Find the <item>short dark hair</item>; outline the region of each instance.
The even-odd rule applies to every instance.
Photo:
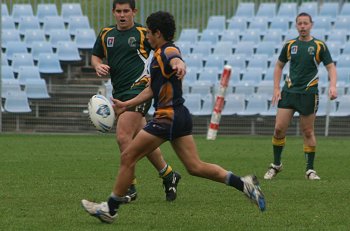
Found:
[[[136,6],[135,0],[114,0],[113,3],[112,7],[114,11],[115,7],[116,9],[116,4],[129,4],[132,10],[134,10]]]
[[[296,23],[298,19],[298,18],[302,16],[310,17],[309,18],[311,23],[313,23],[311,15],[305,12],[302,12],[298,14],[296,18]]]
[[[154,33],[158,30],[160,31],[166,41],[173,41],[176,30],[176,28],[175,21],[173,15],[168,12],[163,11],[159,11],[149,15],[146,21],[147,26],[149,30],[153,33]]]

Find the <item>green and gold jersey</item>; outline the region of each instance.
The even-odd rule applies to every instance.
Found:
[[[302,93],[318,93],[318,83],[319,79],[318,74],[318,66],[322,61],[325,66],[333,62],[329,50],[324,42],[315,38],[309,41],[301,41],[297,38],[285,42],[280,54],[279,59],[281,62],[286,63],[290,60],[289,75],[286,79],[286,82],[282,90],[289,92]]]
[[[143,77],[147,69],[147,59],[149,56],[151,48],[145,37],[146,29],[139,24],[136,23],[131,29],[123,31],[118,30],[115,25],[103,28],[97,38],[93,48],[92,54],[101,58],[101,59],[105,58],[110,68],[110,74],[113,87],[113,97],[123,100],[129,99],[131,95],[139,94],[144,88],[149,79]]]

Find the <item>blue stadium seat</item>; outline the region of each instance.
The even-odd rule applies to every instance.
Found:
[[[249,30],[256,29],[254,30],[266,31],[268,29],[269,19],[270,18],[264,17],[256,17],[253,19],[252,20],[249,25]]]
[[[275,16],[276,14],[276,3],[274,2],[268,2],[266,3],[260,3],[259,7],[256,14],[257,17],[267,17],[271,18]]]
[[[349,30],[350,19],[350,15],[346,15],[348,16],[341,16],[337,17],[337,18],[334,23],[334,29],[335,29],[339,30],[337,29]]]
[[[199,68],[188,66],[186,72],[185,79],[184,77],[184,82],[188,83],[190,86],[195,83],[198,79],[198,73],[203,69]]]
[[[38,66],[40,73],[47,74],[54,74],[63,73],[63,71],[61,67],[59,59],[57,54],[51,53],[40,53],[38,59]]]
[[[249,58],[248,61],[248,67],[246,68],[262,68],[264,70],[268,68],[268,60],[269,56],[266,54],[255,54]]]
[[[338,106],[336,110],[330,113],[330,116],[337,117],[343,117],[350,116],[350,95],[343,95],[337,98]]]
[[[247,81],[241,81],[235,85],[234,88],[234,94],[241,94],[245,96],[246,97],[251,96],[255,91],[255,86],[251,83]]]
[[[48,94],[47,87],[46,83],[44,79],[27,79],[25,83],[25,90],[29,99],[46,99],[50,98],[50,95]]]
[[[1,31],[2,42],[1,44],[2,48],[6,49],[8,45],[6,45],[10,42],[21,42],[21,38],[19,33],[18,30],[14,29],[6,29]]]
[[[1,15],[4,16],[8,16],[9,15],[9,11],[7,5],[4,3],[2,3],[1,6]]]
[[[79,3],[63,3],[62,5],[61,12],[61,16],[63,17],[63,21],[64,19],[65,23],[67,23],[69,22],[69,18],[73,16],[83,16],[83,14],[81,6]]]
[[[92,49],[94,45],[96,39],[96,35],[94,30],[92,29],[77,29],[76,32],[74,39],[75,42],[79,50],[80,49]]]
[[[267,56],[267,58],[271,58],[275,53],[276,55],[276,43],[272,41],[263,41],[257,44],[257,45],[255,54],[259,54],[260,56],[262,54]]]
[[[68,30],[64,29],[54,29],[56,30],[51,30],[49,36],[49,42],[50,42],[52,47],[55,48],[57,48],[59,42],[66,42],[71,41],[71,37]]]
[[[9,91],[7,94],[4,106],[5,111],[13,113],[22,113],[31,112],[31,111],[26,93],[23,91]]]
[[[318,16],[313,19],[314,22],[313,29],[321,29],[330,30],[332,29],[332,25],[333,19],[331,17],[327,16]]]
[[[225,63],[225,57],[222,55],[210,54],[204,58],[205,62],[205,67],[214,67],[218,69],[219,69],[220,72],[223,68]]]
[[[12,17],[10,16],[2,15],[1,18],[1,27],[2,25],[1,29],[3,30],[7,30],[11,29],[12,30],[16,29],[15,23]]]
[[[276,63],[272,63],[272,65],[270,65],[270,66],[266,71],[264,76],[263,81],[273,81],[274,79],[274,64]]]
[[[235,16],[229,20],[229,23],[227,29],[237,30],[241,31],[245,31],[246,30],[248,26],[246,25],[248,25],[247,18],[245,17],[239,17]]]
[[[59,41],[57,45],[57,54],[60,61],[80,61],[81,59],[76,43],[71,41]]]
[[[250,56],[254,54],[254,51],[255,43],[251,41],[242,41],[238,43],[235,48],[234,55],[241,54],[248,56]]]
[[[347,42],[348,31],[344,29],[334,29],[330,31],[329,32],[327,40],[327,43],[332,42],[339,42],[345,44],[343,43]]]
[[[253,94],[248,98],[247,103],[245,110],[237,113],[237,115],[244,116],[255,116],[260,114],[260,113],[268,110],[268,102],[264,95],[263,96],[255,94]]]
[[[15,79],[14,73],[12,67],[7,65],[1,65],[1,78],[4,79]]]
[[[214,45],[213,50],[214,48],[213,53],[215,55],[219,55],[228,56],[233,54],[233,46],[232,42],[228,41],[220,41]]]
[[[199,76],[198,81],[207,81],[213,84],[216,84],[218,82],[219,72],[220,72],[219,68],[215,67],[205,67],[199,72]]]
[[[199,34],[199,30],[196,28],[183,28],[181,31],[178,41],[182,41],[180,42],[186,41],[194,43],[198,41]]]
[[[11,60],[11,62],[13,58],[13,54],[18,53],[27,53],[28,51],[25,43],[20,41],[8,41],[6,45],[6,53],[8,60]]]
[[[89,20],[87,16],[75,16],[73,17],[69,17],[68,24],[68,29],[71,35],[75,36],[76,34],[76,30],[81,29],[90,29],[90,25]]]
[[[292,28],[288,30],[285,34],[285,38],[284,39],[285,41],[296,38],[299,35],[297,30],[296,29],[292,27]]]
[[[239,4],[235,13],[235,17],[237,16],[241,17],[252,18],[255,16],[255,3],[251,2],[239,2]]]
[[[28,53],[15,53],[13,54],[12,65],[13,71],[16,73],[18,73],[20,67],[23,66],[34,66],[34,62],[32,54]]]
[[[336,111],[336,101],[334,100],[330,101],[328,96],[324,94],[323,95],[319,95],[319,102],[318,109],[316,115],[317,116],[326,116],[328,112],[329,113],[332,113]]]
[[[204,29],[201,34],[199,41],[206,41],[211,43],[212,44],[216,44],[218,42],[219,38],[219,34],[218,30],[212,29]]]
[[[31,4],[14,4],[12,8],[12,14],[11,14],[13,18],[15,23],[17,23],[19,22],[21,17],[32,16],[34,16],[32,6]]]
[[[249,29],[242,33],[241,41],[248,42],[252,42],[256,44],[260,42],[261,40],[261,30],[257,29]]]
[[[232,94],[227,94],[225,98],[225,102],[224,107],[222,111],[222,115],[235,115],[239,112],[243,111],[245,108],[245,96],[241,94],[234,94],[230,93]]]
[[[192,52],[194,54],[199,54],[205,56],[206,56],[212,53],[211,51],[212,47],[212,43],[207,41],[199,41],[194,44],[193,43]]]
[[[304,12],[309,14],[313,17],[319,16],[318,15],[318,2],[302,2],[300,6],[299,5],[298,13]]]
[[[244,54],[240,53],[242,54],[235,54],[227,57],[227,65],[229,65],[233,68],[234,72],[238,72],[235,70],[242,70],[246,68],[247,56],[248,55]]]
[[[201,55],[195,54],[191,54],[190,56],[186,57],[184,57],[185,62],[188,68],[189,67],[202,68],[203,68],[204,64],[203,66],[203,60]]]
[[[223,31],[219,42],[229,42],[233,45],[238,43],[240,40],[240,31],[236,29],[228,29]]]
[[[46,16],[57,16],[59,15],[58,12],[56,5],[57,4],[43,3],[39,3],[37,6],[37,12],[36,14],[40,23],[43,23]]]
[[[1,65],[4,66],[9,66],[9,63],[8,62],[6,53],[1,52]]]
[[[184,94],[183,97],[185,100],[184,105],[188,108],[190,113],[193,115],[198,114],[200,112],[201,108],[201,95],[199,94],[189,93],[191,94]]]
[[[289,19],[284,17],[277,17],[279,16],[275,17],[271,20],[271,23],[269,29],[279,29],[283,31],[287,31],[289,28]]]
[[[40,72],[39,73],[39,68],[36,66],[20,66],[18,70],[18,76],[17,78],[20,84],[22,85],[26,85],[26,81],[33,80],[41,79]]]
[[[63,30],[65,29],[65,25],[62,17],[60,16],[45,16],[43,20],[43,29],[46,35],[50,35],[50,32],[53,30]]]
[[[312,32],[312,36],[323,41],[327,40],[326,39],[327,34],[327,30],[323,29],[313,29]]]
[[[350,69],[349,64],[350,58],[348,55],[347,58],[347,64],[346,66],[344,61],[344,65],[338,65],[338,62],[337,65],[337,82],[339,83],[343,83],[341,84],[346,85],[350,84]],[[338,61],[339,63],[339,60]]]
[[[40,24],[37,17],[35,16],[27,16],[25,17],[20,17],[19,19],[18,26],[18,30],[22,36],[23,35],[24,35],[26,30],[37,30],[41,29],[40,26]]]
[[[33,42],[31,48],[31,53],[33,56],[33,58],[36,62],[39,58],[39,54],[44,53],[53,53],[53,51],[51,43],[46,41],[42,42],[36,41],[37,42]]]
[[[283,38],[283,33],[281,29],[270,29],[268,30],[267,30],[263,37],[263,41],[270,42],[274,42],[276,44],[282,44]]]
[[[344,2],[342,6],[340,11],[339,16],[350,16],[350,2]]]
[[[17,92],[21,91],[21,88],[18,80],[13,78],[14,79],[10,79],[10,78],[8,79],[2,79],[1,82],[1,94],[2,98],[7,98],[8,94],[8,92]]]
[[[260,67],[248,67],[243,73],[243,75],[241,81],[242,82],[248,82],[248,83],[253,85],[254,87],[262,81],[262,77],[264,72],[264,69]]]
[[[288,18],[292,21],[294,21],[296,16],[297,16],[297,3],[295,2],[281,2],[281,3],[278,10],[277,15],[279,17],[283,17]]]
[[[187,41],[176,41],[175,44],[180,50],[183,57],[191,54],[192,48],[192,43]]]
[[[323,2],[320,6],[319,16],[324,16],[332,18],[333,20],[338,16],[339,12],[340,5],[339,2]]]
[[[201,97],[201,108],[197,115],[200,116],[207,116],[212,114],[214,103],[213,95],[212,94],[208,94],[206,95]],[[194,115],[196,115],[195,113]]]
[[[226,29],[226,17],[223,15],[213,15],[208,18],[208,21],[206,29],[217,30],[219,33]]]
[[[274,82],[271,80],[263,80],[258,83],[256,87],[256,94],[262,95],[266,95],[268,99],[269,98],[272,98],[274,87]]]
[[[28,46],[26,47],[31,49],[33,42],[45,42],[46,40],[45,34],[43,30],[39,29],[34,29],[32,30],[26,30],[24,34],[24,41],[26,44]]]
[[[349,41],[344,44],[342,54],[350,55],[350,41]]]
[[[211,94],[212,88],[215,85],[209,81],[202,81],[198,80],[195,84],[191,86],[191,94],[201,94],[199,95],[204,96],[208,94]]]

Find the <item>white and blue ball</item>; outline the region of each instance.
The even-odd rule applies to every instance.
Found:
[[[111,130],[114,124],[115,120],[115,115],[114,110],[110,102],[105,96],[101,95],[96,95],[92,96],[88,104],[88,110],[90,119],[93,124],[98,131],[105,133]]]

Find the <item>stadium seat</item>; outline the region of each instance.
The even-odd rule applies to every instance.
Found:
[[[276,43],[272,41],[263,41],[259,43],[258,42],[256,49],[255,55],[265,55],[267,56],[266,59],[271,58],[275,53],[276,55],[276,47],[275,49]]]
[[[38,59],[38,66],[40,73],[47,74],[54,74],[63,73],[63,71],[61,67],[59,59],[57,54],[51,53],[40,53]]]
[[[277,13],[277,17],[282,17],[287,18],[291,21],[294,21],[296,16],[297,16],[297,3],[295,2],[281,2]]]
[[[318,109],[316,113],[316,116],[326,116],[327,114],[334,113],[336,110],[337,105],[335,100],[329,100],[329,98],[327,95],[323,94],[324,95],[319,95],[319,102]]]
[[[76,35],[76,30],[81,29],[91,29],[90,26],[89,20],[87,16],[75,16],[73,17],[69,17],[68,24],[68,29],[70,34],[74,36]]]
[[[39,3],[37,6],[37,12],[36,14],[40,23],[44,23],[44,18],[47,16],[57,16],[59,15],[58,12],[56,5],[56,4],[43,3]]]
[[[267,30],[263,37],[263,41],[270,42],[274,42],[276,44],[282,44],[283,38],[283,31],[280,29],[270,29],[268,30]]]
[[[219,42],[229,42],[233,45],[237,44],[239,42],[240,38],[240,31],[235,29],[228,29],[223,31]]]
[[[260,114],[260,113],[268,110],[268,103],[267,99],[263,96],[255,94],[253,94],[248,98],[247,103],[245,110],[242,111],[237,113],[237,115],[244,116],[255,116]]]
[[[340,55],[343,44],[342,42],[338,41],[328,41],[327,39],[327,45],[333,59],[333,60],[337,61],[339,55]]]
[[[201,34],[199,41],[204,42],[210,42],[211,44],[215,44],[217,43],[219,39],[219,35],[218,30],[212,29],[204,29]]]
[[[338,16],[339,12],[340,5],[339,2],[323,2],[320,6],[319,16],[324,16],[332,18],[333,20]]]
[[[59,42],[66,42],[71,41],[71,37],[68,30],[64,29],[54,29],[56,30],[51,30],[49,36],[49,42],[50,42],[52,47],[55,48],[57,48]]]
[[[191,67],[187,67],[186,74],[184,80],[184,82],[188,83],[189,85],[190,86],[195,83],[198,79],[198,74],[201,69],[202,71],[202,68]]]
[[[251,41],[242,41],[238,43],[235,48],[234,55],[240,54],[241,55],[251,56],[255,53],[254,52],[255,43]]]
[[[175,44],[180,50],[183,57],[186,56],[190,55],[191,53],[192,47],[192,43],[187,41],[177,41]]]
[[[18,53],[27,53],[28,51],[25,43],[20,41],[8,41],[6,45],[6,53],[8,60],[11,60],[11,62],[13,58],[13,54]]]
[[[6,53],[1,52],[1,65],[4,66],[9,66],[9,63],[8,62]]]
[[[341,16],[337,17],[337,18],[334,23],[334,29],[338,30],[343,29],[343,30],[347,30],[349,29],[350,19],[350,15],[346,15],[348,16]]]
[[[295,28],[291,27],[291,29],[290,29],[285,33],[285,37],[284,39],[285,41],[296,38],[299,35],[297,30]]]
[[[346,54],[342,53],[344,54],[339,55],[336,63],[336,67],[339,68],[350,68],[350,54]]]
[[[28,99],[26,93],[23,91],[8,91],[7,94],[4,106],[5,111],[13,113],[22,113],[31,112],[31,110],[29,106]]]
[[[46,40],[45,34],[43,30],[39,29],[35,29],[31,30],[26,30],[24,34],[24,41],[26,44],[27,48],[31,49],[32,47],[33,42],[45,42]]]
[[[247,68],[260,68],[264,70],[268,68],[268,60],[269,56],[266,54],[255,54],[248,59],[248,64]]]
[[[15,23],[19,23],[21,17],[23,17],[30,16],[28,17],[34,16],[32,6],[31,4],[14,4],[12,8],[12,14],[11,14],[13,18]]]
[[[39,73],[39,68],[36,66],[22,66],[18,68],[18,76],[17,78],[21,86],[22,85],[26,85],[26,81],[33,80],[41,79],[40,72]]]
[[[4,16],[9,16],[9,11],[7,5],[4,3],[2,3],[1,6],[1,15]]]
[[[248,65],[248,67],[243,73],[242,77],[241,82],[247,82],[255,86],[261,82],[262,81],[262,77],[264,72],[264,69],[260,67],[249,67]]]
[[[327,32],[325,29],[313,29],[312,32],[312,36],[323,41],[325,41],[326,40]]]
[[[78,16],[83,16],[83,14],[81,6],[79,3],[63,3],[62,6],[61,11],[61,15],[66,24],[67,22],[68,24],[70,16],[71,17]]]
[[[53,30],[63,30],[65,29],[65,25],[62,17],[60,16],[45,16],[43,20],[43,29],[46,35],[50,35],[52,29]]]
[[[274,79],[274,62],[266,71],[266,73],[265,73],[263,81],[273,81]]]
[[[247,81],[240,81],[239,83],[234,86],[234,94],[241,94],[247,96],[247,97],[253,94],[254,94],[255,90],[255,86],[249,82]]]
[[[233,68],[234,72],[237,72],[238,69],[240,71],[246,68],[247,56],[248,55],[244,54],[240,53],[242,54],[235,54],[227,57],[227,65],[229,65]]]
[[[258,83],[256,87],[256,94],[262,95],[266,95],[268,99],[269,98],[272,98],[274,87],[274,82],[272,81],[267,80],[263,80]]]
[[[312,20],[314,21],[313,30],[316,29],[324,29],[328,31],[332,29],[332,25],[333,19],[331,17],[327,16],[319,16],[317,17],[316,17]]]
[[[224,55],[220,55],[210,54],[204,58],[205,62],[205,67],[210,67],[217,68],[219,71],[220,73],[223,68],[225,63]]]
[[[203,65],[202,56],[197,54],[191,54],[190,56],[186,57],[184,57],[185,62],[188,68],[189,67],[194,67],[199,69],[203,68]]]
[[[57,43],[57,53],[60,61],[80,61],[81,59],[76,43],[71,41],[62,41]]]
[[[350,41],[349,41],[345,43],[343,47],[342,54],[350,55]]]
[[[255,3],[251,2],[239,2],[238,6],[235,13],[235,17],[237,16],[241,17],[252,18],[255,16]]]
[[[243,111],[245,107],[245,96],[240,94],[234,94],[230,93],[232,94],[227,94],[225,98],[225,102],[224,107],[222,111],[222,115],[235,115],[239,112]]]
[[[350,95],[344,95],[342,96],[337,98],[338,105],[337,110],[330,113],[330,116],[339,117],[343,117],[350,116]]]
[[[183,97],[185,100],[184,105],[188,108],[190,113],[193,115],[195,115],[199,113],[201,109],[201,96],[200,94],[196,94],[193,93],[189,94],[184,94]]]
[[[20,17],[19,19],[18,26],[18,30],[22,36],[23,35],[24,35],[26,30],[37,30],[41,29],[40,26],[38,18],[35,16],[28,16],[24,17]]]
[[[283,31],[287,31],[289,28],[289,19],[284,17],[280,17],[278,16],[273,18],[272,17],[271,23],[269,29],[278,29]]]
[[[13,71],[16,73],[18,73],[20,67],[23,66],[34,66],[34,62],[32,54],[28,53],[15,53],[13,54],[12,65]]]
[[[247,18],[245,17],[239,17],[235,16],[229,20],[228,28],[226,29],[233,30],[237,30],[242,31],[242,32],[246,30],[248,26]]]
[[[193,43],[192,52],[194,54],[198,54],[204,56],[206,56],[212,53],[212,43],[207,41],[199,41],[194,44]]]
[[[25,90],[29,99],[46,99],[50,98],[50,95],[48,94],[47,87],[46,83],[44,79],[38,78],[40,79],[26,79],[25,84]]]
[[[212,94],[208,94],[206,95],[201,97],[201,108],[198,114],[194,114],[194,115],[203,116],[207,116],[212,114],[214,102],[213,100],[213,96]]]
[[[18,30],[14,29],[6,29],[1,31],[1,36],[2,42],[1,44],[2,48],[6,49],[8,45],[9,42],[21,42],[21,38],[19,33]]]
[[[339,16],[350,16],[350,2],[344,2],[342,6],[340,11]]]
[[[269,19],[270,18],[264,17],[256,17],[250,22],[249,26],[249,30],[253,30],[252,29],[263,31],[262,32],[267,30],[268,29]]]
[[[193,43],[194,43],[198,41],[199,33],[198,29],[184,28],[183,30],[182,28],[178,41],[184,42],[182,41],[187,41]]]
[[[276,3],[274,2],[268,2],[266,3],[260,3],[259,7],[256,14],[256,17],[266,17],[270,18],[275,17],[276,13]]]
[[[12,67],[7,65],[1,65],[1,79],[15,79],[14,73]]]
[[[198,81],[207,81],[213,84],[213,85],[217,83],[219,78],[219,68],[215,67],[211,66],[213,67],[206,67],[202,69],[199,73]],[[197,84],[196,82],[195,84]]]
[[[261,30],[257,29],[250,29],[248,30],[247,30],[241,34],[242,38],[241,36],[241,41],[248,42],[253,42],[255,44],[259,43],[261,40],[261,32],[262,34]]]
[[[344,84],[342,85],[346,85],[350,84],[350,68],[349,64],[350,58],[348,55],[347,63],[345,61],[344,64],[346,63],[347,65],[338,65],[337,63],[337,82]],[[338,61],[339,63],[339,60]]]
[[[96,35],[94,30],[92,29],[77,29],[76,32],[74,39],[75,42],[79,50],[80,49],[92,49],[94,45],[96,39]]]
[[[2,79],[1,82],[1,94],[2,98],[6,98],[8,94],[8,92],[12,92],[10,91],[16,92],[21,91],[21,88],[18,80],[14,78],[12,79]]]
[[[215,55],[228,56],[233,54],[233,46],[232,42],[228,41],[218,41],[213,47],[213,55]]]
[[[208,94],[211,94],[213,85],[215,85],[212,82],[208,81],[202,81],[198,80],[195,84],[191,86],[191,94],[201,94],[199,95],[204,96]]]
[[[39,58],[39,54],[42,53],[53,53],[53,51],[51,43],[46,41],[42,42],[36,41],[32,43],[31,49],[31,53],[33,56],[33,58],[36,62]]]
[[[12,17],[10,16],[2,15],[1,18],[1,30],[12,30],[16,29],[15,23]]]
[[[216,31],[220,33],[224,30],[226,29],[226,17],[223,15],[212,15],[214,16],[209,16],[207,25],[206,29],[216,30]]]
[[[298,13],[304,12],[309,14],[313,17],[316,17],[318,14],[318,2],[302,2],[300,6],[299,5]]]

